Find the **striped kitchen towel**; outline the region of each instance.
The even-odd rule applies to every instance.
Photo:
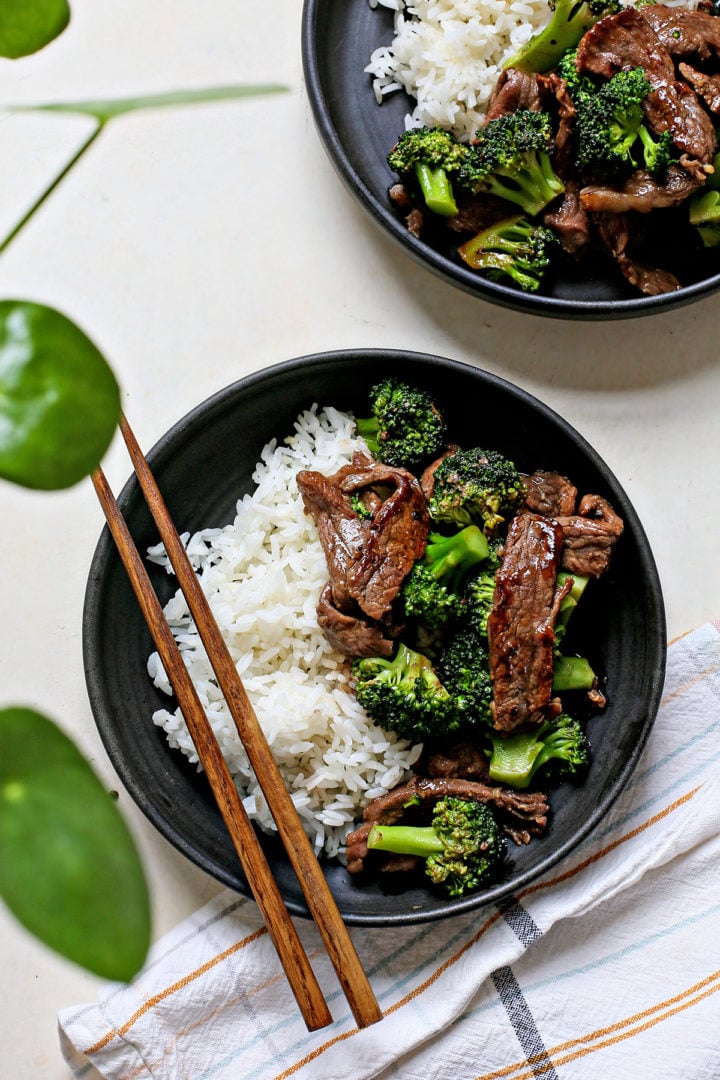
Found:
[[[332,1026],[310,1035],[305,1029],[253,902],[226,891],[157,944],[144,970],[131,986],[109,985],[97,1003],[63,1009],[59,1018],[61,1048],[76,1078],[123,1080],[339,1080],[528,1080],[538,1076],[553,1080],[719,1080],[720,1068],[720,623],[706,625],[670,645],[664,697],[654,731],[629,785],[606,818],[574,853],[500,907],[404,929],[353,929],[353,937],[385,1015],[380,1024],[357,1030],[312,923],[301,920],[297,924],[335,1018]]]

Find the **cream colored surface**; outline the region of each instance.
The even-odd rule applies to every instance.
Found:
[[[126,0],[123,4],[73,0],[73,23],[61,38],[35,58],[0,62],[0,105],[104,97],[242,82],[282,82],[290,88],[285,96],[134,114],[114,122],[0,260],[0,296],[29,298],[57,306],[85,328],[111,361],[122,383],[124,406],[142,444],[147,448],[182,414],[223,385],[275,362],[316,351],[358,346],[418,349],[464,360],[504,376],[538,396],[574,424],[602,454],[625,486],[647,529],[664,585],[670,637],[720,614],[720,561],[717,557],[720,371],[718,340],[720,297],[659,317],[614,323],[570,323],[517,315],[467,296],[421,269],[380,232],[341,184],[315,132],[301,77],[299,1]],[[32,704],[47,711],[76,737],[110,787],[118,783],[94,729],[85,691],[81,651],[81,615],[87,571],[102,521],[90,482],[60,495],[33,494],[2,484],[0,702]],[[3,1048],[1,1074],[14,1079],[69,1080],[55,1041],[56,1009],[95,998],[99,982],[44,950],[0,910]],[[1,113],[4,157],[0,233],[8,229],[86,135],[87,123],[74,117]],[[120,802],[141,846],[152,887],[157,935],[212,896],[217,885],[170,848],[121,791]],[[116,441],[104,465],[116,489],[129,474],[127,459]]]

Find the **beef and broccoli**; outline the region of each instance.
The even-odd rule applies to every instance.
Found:
[[[348,657],[356,699],[379,726],[424,747],[413,779],[366,807],[363,822],[346,838],[349,873],[421,869],[452,897],[477,888],[501,874],[506,838],[525,844],[547,827],[549,788],[566,781],[581,782],[591,758],[583,716],[606,705],[602,681],[588,659],[566,648],[569,623],[591,582],[604,574],[624,524],[602,495],[579,493],[568,477],[549,471],[522,472],[498,448],[449,444],[442,410],[426,392],[391,377],[371,388],[370,421],[358,420],[358,430],[368,432],[368,453],[356,452],[352,462],[330,477],[307,470],[297,476],[306,509],[316,519],[330,574],[318,607],[318,621],[332,645]]]
[[[693,11],[641,0],[634,6],[621,6],[617,0],[555,0],[549,24],[508,61],[497,82],[482,127],[468,144],[439,128],[417,128],[403,132],[386,160],[398,177],[389,194],[414,236],[452,235],[458,260],[488,277],[531,293],[541,289],[553,267],[598,250],[608,253],[627,282],[644,295],[672,292],[683,285],[674,262],[679,248],[700,252],[720,245],[720,160],[717,131],[720,126],[720,21],[711,7]],[[658,254],[658,236],[670,229],[675,241]]]

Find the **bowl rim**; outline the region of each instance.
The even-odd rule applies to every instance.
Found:
[[[321,10],[330,0],[304,0],[301,27],[301,53],[305,84],[314,120],[326,152],[341,179],[381,230],[386,233],[415,261],[465,292],[512,310],[537,316],[562,319],[573,318],[591,321],[634,318],[673,310],[713,294],[720,288],[720,273],[672,292],[653,296],[642,295],[609,301],[576,300],[522,292],[480,276],[452,261],[412,234],[364,182],[354,167],[345,145],[332,119],[323,84],[317,44]]]
[[[655,667],[650,678],[641,733],[602,798],[571,836],[532,866],[477,893],[455,901],[450,900],[439,910],[386,913],[350,912],[342,915],[348,925],[375,927],[429,922],[501,902],[547,872],[580,844],[593,831],[622,792],[635,769],[654,724],[664,683],[666,656],[665,614],[660,580],[647,535],[630,500],[604,459],[566,419],[531,393],[497,375],[463,361],[407,350],[363,347],[358,349],[341,349],[308,354],[280,362],[251,373],[210,394],[171,425],[145,455],[152,469],[158,469],[165,455],[173,453],[174,442],[199,420],[211,420],[214,409],[223,408],[257,384],[285,378],[288,374],[331,367],[339,361],[383,360],[436,368],[440,366],[473,375],[523,403],[571,437],[574,443],[615,490],[625,515],[631,519],[639,557],[653,603],[652,622],[657,627]],[[88,573],[82,617],[82,648],[87,692],[96,726],[111,763],[134,802],[160,834],[188,859],[223,884],[251,898],[238,861],[235,873],[219,865],[183,832],[176,815],[164,813],[148,799],[146,788],[136,778],[131,764],[125,758],[105,706],[106,688],[98,655],[99,644],[93,631],[100,612],[101,581],[111,562],[118,558],[112,538],[105,524],[97,542]],[[140,487],[131,474],[116,499],[122,511]],[[309,918],[306,906],[291,900],[285,902],[293,914]]]

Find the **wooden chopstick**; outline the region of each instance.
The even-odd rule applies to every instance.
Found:
[[[332,1023],[332,1017],[256,834],[250,822],[215,735],[206,717],[203,708],[151,583],[146,569],[102,470],[98,468],[92,475],[93,483],[120,556],[186,722],[190,734],[251,889],[262,915],[308,1029],[312,1031]]]
[[[284,782],[258,720],[195,572],[192,567],[166,505],[126,418],[121,416],[120,426],[136,475],[170,561],[261,789],[272,814],[278,832],[355,1019],[361,1028],[381,1020],[382,1013],[315,854]]]

